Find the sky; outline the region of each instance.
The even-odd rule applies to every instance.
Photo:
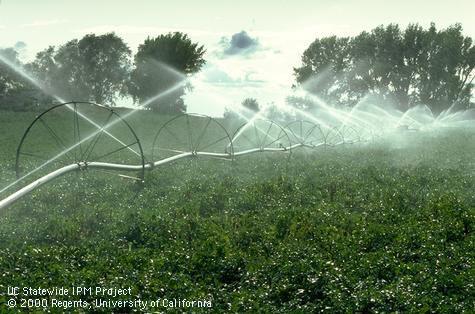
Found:
[[[242,1],[212,0],[190,1],[114,0],[0,0],[0,48],[16,46],[20,48],[23,61],[29,61],[40,51],[51,45],[60,45],[74,38],[79,38],[89,33],[103,34],[112,31],[121,36],[134,53],[146,37],[177,31],[186,32],[192,40],[205,46],[207,50],[205,55],[206,65],[192,80],[194,89],[184,98],[190,112],[198,112],[216,116],[221,115],[226,106],[235,106],[248,97],[256,98],[261,104],[282,102],[290,92],[294,81],[293,68],[299,66],[302,53],[316,38],[332,35],[351,36],[382,24],[397,23],[404,27],[410,23],[418,23],[427,28],[434,21],[439,29],[457,23],[462,23],[464,34],[475,39],[475,0],[456,0],[444,2],[404,0],[395,1],[355,0],[304,0],[285,1],[281,0]],[[131,104],[131,99],[122,99],[119,105]]]

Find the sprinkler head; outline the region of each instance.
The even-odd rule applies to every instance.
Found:
[[[86,161],[80,161],[82,162],[78,162],[77,165],[79,166],[79,170],[82,171],[88,170],[87,169],[88,165]]]

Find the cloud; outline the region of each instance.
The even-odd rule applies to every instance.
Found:
[[[14,46],[14,47],[18,52],[18,50],[22,50],[26,48],[27,44],[26,43],[22,41],[18,41]]]
[[[216,86],[239,87],[247,86],[250,87],[261,87],[265,82],[255,70],[246,66],[240,62],[235,63],[221,62],[215,63],[211,62],[204,67],[201,72],[197,74],[197,78],[204,82],[212,84]]]
[[[13,47],[18,54],[18,58],[22,61],[26,61],[29,56],[28,48],[26,43],[22,41],[17,41]]]
[[[56,19],[52,20],[38,20],[34,21],[31,23],[21,25],[21,27],[25,28],[36,27],[41,27],[53,25],[62,24],[67,22],[67,20],[63,19]]]
[[[203,70],[201,73],[202,75],[203,80],[209,83],[219,84],[226,83],[228,84],[237,81],[234,79],[225,71],[221,69],[215,65],[208,64]]]
[[[233,34],[230,41],[228,38],[222,38],[220,44],[224,47],[223,53],[226,55],[247,55],[252,53],[256,51],[260,46],[259,41],[255,38],[251,38],[246,31],[241,31],[241,32]]]

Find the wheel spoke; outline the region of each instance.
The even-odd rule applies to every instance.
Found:
[[[115,177],[116,176],[127,179],[138,181],[142,181],[142,179],[140,178],[135,177],[126,175],[119,173],[107,170],[101,169],[96,169],[95,171],[101,172]]]
[[[55,141],[57,145],[61,150],[62,152],[63,150],[68,157],[73,159],[73,161],[75,160],[69,153],[69,151],[65,144],[64,143],[60,138],[46,122],[41,118],[39,120],[42,124],[48,131]]]
[[[270,139],[268,140],[274,140],[269,144],[265,144],[267,143],[263,142],[263,147],[268,146],[275,142],[277,139],[277,138],[271,135],[270,136],[270,132],[269,135],[266,137]],[[276,124],[272,123],[271,126],[276,126]]]
[[[261,143],[261,146],[264,146],[265,141],[267,138],[269,134],[269,132],[273,125],[273,123],[271,123],[270,122],[269,127],[266,132],[265,135],[265,136]]]
[[[72,142],[74,146],[77,142],[76,129],[76,124],[74,111],[76,110],[72,109],[73,113],[72,119],[73,133],[73,138]],[[78,160],[77,156],[77,152],[76,149],[73,150],[75,162],[76,161]],[[71,106],[70,108],[68,104],[68,108],[71,109]]]
[[[75,133],[77,136],[77,142],[75,143],[79,143],[79,154],[82,158],[83,153],[82,148],[82,142],[80,133],[79,120],[78,114],[77,105],[78,104],[74,103],[74,117]]]
[[[285,137],[286,135],[284,132],[283,135],[282,135],[276,139],[272,142],[267,145],[270,146],[279,140]]]
[[[313,132],[316,127],[314,124],[307,132],[307,134],[305,136],[304,141],[306,141],[310,136]]]
[[[254,127],[254,131],[256,138],[256,144],[260,146],[261,143],[260,138],[258,134],[258,128],[256,124],[256,122],[253,123]]]
[[[165,128],[164,128],[169,134],[173,136],[177,143],[181,144],[185,148],[187,146],[186,143],[179,139],[180,138],[167,127],[169,126],[165,126]]]
[[[186,120],[188,133],[189,141],[190,151],[194,151],[193,150],[192,135],[190,123],[189,119],[189,115],[186,115]]]
[[[227,138],[229,137],[227,135],[221,138],[216,141],[212,142],[212,143],[207,145],[202,148],[202,152],[203,151],[209,147],[213,146],[214,145]]]
[[[111,155],[120,151],[128,148],[139,143],[136,141],[130,144],[126,145],[125,145],[121,147],[103,155],[99,157],[97,157],[93,160],[97,160],[96,161]]]
[[[86,149],[83,154],[87,156],[84,158],[83,159],[84,156],[81,156],[81,160],[88,160],[97,143],[103,134],[104,132],[104,128],[101,128],[100,132],[95,136],[91,143]],[[107,126],[113,114],[112,110],[106,119],[105,123],[102,125]]]
[[[197,150],[198,150],[199,145],[206,131],[212,120],[210,119],[212,118],[208,118],[208,121],[206,125],[203,129],[199,137],[198,138],[194,149]]]
[[[240,136],[244,137],[247,141],[253,145],[253,146],[258,146],[258,143],[257,143],[252,140],[248,138],[250,137],[247,137],[243,132]],[[252,147],[254,148],[256,147]]]
[[[180,153],[185,153],[185,151],[178,150],[166,148],[162,148],[158,147],[157,149],[159,150],[171,152]]]
[[[38,158],[42,160],[47,161],[48,159],[47,157],[39,155],[34,153],[21,151],[20,154],[27,156]]]
[[[302,140],[302,138],[294,132],[294,130],[290,128],[287,128],[298,141],[301,142]],[[281,131],[281,133],[284,133],[284,131]]]

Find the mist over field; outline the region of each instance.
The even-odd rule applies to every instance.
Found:
[[[179,312],[372,313],[405,312],[469,313],[475,306],[474,284],[475,168],[475,67],[474,22],[467,12],[475,8],[472,2],[436,6],[405,1],[381,5],[368,2],[315,3],[308,1],[280,4],[243,2],[238,8],[212,1],[189,4],[144,1],[140,5],[111,3],[15,2],[6,0],[0,3],[0,204],[0,311],[51,312]],[[89,12],[106,12],[99,20]],[[91,19],[72,19],[79,13]]]

